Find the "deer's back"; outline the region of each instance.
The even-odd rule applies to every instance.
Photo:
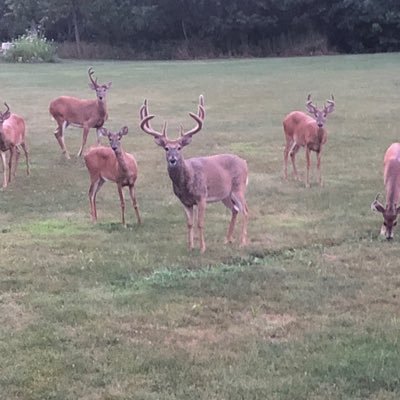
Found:
[[[243,159],[235,155],[229,154],[220,154],[218,155],[192,158],[187,160],[193,169],[194,175],[200,182],[198,183],[206,186],[209,200],[211,199],[220,200],[229,196],[230,193],[240,190],[244,190],[247,184],[248,171],[247,162]]]
[[[67,96],[62,96],[55,99],[50,103],[49,107],[49,111],[52,116],[56,119],[62,118],[67,121],[73,123],[79,123],[83,120],[88,120],[92,116],[98,112],[97,100],[89,99],[80,99],[75,97]]]
[[[400,143],[392,143],[387,150],[384,157],[384,181],[387,190],[394,190],[395,186],[398,193],[400,190]],[[399,200],[399,195],[397,195],[397,200]]]
[[[2,147],[7,149],[11,146],[18,145],[25,142],[25,122],[23,118],[16,114],[12,114],[3,124],[3,133]]]

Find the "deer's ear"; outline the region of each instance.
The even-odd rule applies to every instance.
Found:
[[[154,137],[154,140],[157,145],[163,147],[163,149],[166,145],[166,142],[164,137],[162,136],[158,136],[160,137]]]
[[[192,136],[184,136],[180,138],[179,142],[182,147],[186,146],[190,144],[192,140]]]
[[[10,111],[6,111],[3,115],[2,113],[2,117],[1,119],[3,122],[8,119],[11,115],[11,112]]]
[[[128,134],[128,128],[129,127],[125,126],[120,130],[120,135],[122,136]]]
[[[383,213],[385,210],[384,206],[379,202],[376,200],[372,202],[371,206],[371,210],[374,211],[378,212]]]
[[[108,134],[108,130],[106,128],[102,127],[98,130],[99,132],[102,136],[106,136],[107,138]]]
[[[112,82],[107,83],[106,85],[104,85],[107,90],[111,88],[112,84]]]

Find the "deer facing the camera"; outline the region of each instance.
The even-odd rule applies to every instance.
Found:
[[[189,145],[193,135],[201,130],[205,116],[203,95],[199,97],[198,114],[188,113],[197,122],[194,128],[185,132],[181,129],[181,138],[174,140],[167,138],[167,126],[165,122],[162,132],[155,131],[150,125],[150,121],[155,116],[149,114],[146,99],[140,110],[140,126],[143,131],[153,136],[156,144],[165,149],[168,173],[172,181],[174,192],[183,205],[187,219],[188,235],[188,246],[191,251],[194,247],[194,237],[193,233],[194,217],[194,206],[198,207],[198,226],[201,252],[205,252],[206,246],[204,236],[204,223],[206,203],[221,201],[230,210],[232,214],[226,237],[226,242],[232,242],[235,223],[239,212],[243,215],[240,244],[245,245],[247,241],[248,210],[245,195],[248,178],[248,170],[246,161],[233,154],[221,154],[205,157],[196,157],[185,160],[182,153],[183,147]]]
[[[283,123],[285,138],[286,142],[284,152],[284,178],[287,179],[287,172],[288,156],[290,155],[292,163],[294,178],[298,179],[297,169],[295,163],[295,158],[297,153],[301,147],[305,147],[306,153],[307,170],[306,175],[306,187],[310,187],[309,176],[311,161],[311,151],[315,151],[317,155],[317,167],[319,175],[319,183],[322,187],[321,161],[322,149],[327,140],[327,131],[324,127],[328,114],[333,112],[335,107],[334,98],[332,94],[332,100],[328,100],[322,109],[318,109],[312,102],[311,95],[308,95],[306,106],[307,110],[312,116],[307,115],[303,112],[297,111],[293,111],[286,116]]]
[[[66,96],[62,96],[52,100],[49,106],[49,111],[52,116],[57,122],[57,127],[54,133],[57,140],[61,148],[67,159],[71,158],[70,157],[65,144],[64,135],[65,129],[70,125],[83,128],[83,133],[82,144],[78,153],[79,158],[82,154],[86,142],[90,128],[96,128],[97,134],[97,143],[100,143],[100,134],[99,130],[108,118],[106,99],[106,93],[110,88],[112,83],[105,84],[101,85],[97,83],[97,79],[93,79],[94,70],[90,66],[88,73],[91,82],[88,86],[95,91],[97,96],[96,100],[92,99],[81,99],[74,97]]]
[[[0,154],[3,166],[3,187],[5,189],[15,175],[19,157],[19,146],[22,148],[25,154],[26,161],[27,175],[31,174],[30,173],[29,158],[25,135],[25,122],[23,118],[16,114],[10,112],[10,108],[5,102],[6,110],[4,113],[0,112]],[[9,169],[8,178],[7,178],[6,155],[6,151],[10,151],[9,158]]]
[[[381,235],[385,236],[387,240],[393,239],[393,229],[397,222],[397,217],[400,211],[400,143],[392,143],[386,151],[384,158],[384,183],[386,191],[386,207],[384,206],[378,201],[379,193],[371,205],[372,210],[382,213],[384,221],[381,230]]]
[[[100,146],[90,148],[84,156],[85,163],[89,173],[91,182],[89,190],[89,199],[92,219],[93,223],[97,221],[96,197],[103,184],[108,180],[116,183],[117,185],[121,208],[122,224],[125,225],[125,204],[122,187],[128,186],[131,199],[138,223],[141,224],[141,219],[136,199],[134,187],[137,177],[137,164],[133,155],[124,151],[121,147],[121,138],[128,133],[128,129],[125,125],[119,132],[112,132],[104,128],[100,128],[100,134],[109,138],[110,147]]]

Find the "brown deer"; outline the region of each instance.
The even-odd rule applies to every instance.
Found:
[[[196,122],[196,126],[191,130],[184,132],[181,126],[181,138],[171,141],[167,136],[167,125],[165,121],[162,133],[153,129],[150,124],[150,120],[154,118],[154,115],[149,115],[148,107],[146,99],[140,110],[140,126],[143,131],[153,136],[156,144],[165,149],[168,173],[172,181],[174,192],[183,205],[186,214],[188,231],[188,246],[191,251],[194,247],[193,225],[194,221],[194,207],[197,206],[198,212],[198,226],[200,241],[200,252],[204,252],[206,248],[204,237],[204,223],[206,203],[221,201],[232,213],[231,220],[227,231],[226,242],[232,242],[235,223],[239,212],[243,213],[243,221],[241,235],[241,245],[245,245],[247,240],[248,209],[245,197],[245,192],[248,180],[248,170],[246,161],[233,154],[222,154],[205,157],[196,157],[185,160],[181,151],[186,146],[190,144],[193,135],[201,130],[205,116],[203,95],[199,97],[198,114],[188,113]]]
[[[16,172],[19,156],[19,147],[21,147],[25,153],[27,172],[28,176],[30,173],[29,158],[25,135],[25,123],[24,119],[16,114],[10,112],[10,108],[5,102],[6,110],[4,113],[0,112],[0,154],[3,166],[3,188],[7,187],[8,183],[10,183]],[[7,179],[6,155],[6,151],[10,151],[9,160],[9,173]]]
[[[295,158],[297,153],[301,147],[305,147],[306,153],[307,168],[306,181],[306,187],[310,187],[309,178],[309,174],[311,162],[310,155],[311,151],[315,151],[317,155],[317,167],[319,175],[319,183],[322,187],[321,163],[322,147],[326,143],[328,133],[324,127],[328,114],[333,112],[335,107],[334,98],[332,94],[332,100],[327,100],[327,104],[324,105],[323,109],[318,109],[312,102],[310,93],[307,99],[306,106],[307,110],[313,117],[299,111],[293,111],[286,116],[283,122],[286,143],[284,151],[284,177],[287,181],[287,174],[288,156],[290,155],[293,167],[293,172],[295,179],[299,179],[295,163]]]
[[[97,83],[97,79],[93,79],[94,70],[90,66],[88,73],[91,82],[88,87],[96,91],[97,100],[87,99],[81,99],[74,97],[66,96],[62,96],[52,100],[49,106],[49,111],[52,116],[57,122],[57,127],[54,133],[61,148],[67,159],[71,158],[70,157],[65,145],[64,134],[66,128],[70,125],[83,128],[83,136],[81,148],[78,153],[79,158],[82,154],[86,142],[90,128],[96,128],[97,134],[97,143],[100,143],[100,135],[99,130],[108,118],[106,99],[106,94],[113,82],[101,85]]]
[[[386,191],[386,207],[383,206],[378,200],[380,194],[377,195],[371,206],[372,210],[382,213],[384,221],[381,230],[381,235],[385,236],[387,240],[393,239],[393,228],[397,223],[397,217],[400,211],[400,203],[399,205],[400,197],[400,143],[392,143],[386,151],[384,158],[384,183]]]
[[[91,210],[92,221],[97,222],[96,195],[106,181],[116,182],[120,199],[122,219],[122,224],[125,225],[125,204],[123,192],[123,187],[128,186],[134,210],[136,214],[138,224],[142,224],[136,199],[134,187],[137,177],[137,164],[133,155],[124,151],[121,146],[121,138],[128,133],[128,129],[125,125],[120,131],[114,133],[103,127],[99,129],[101,135],[108,137],[110,143],[110,147],[100,146],[90,148],[83,157],[90,176],[89,199]]]

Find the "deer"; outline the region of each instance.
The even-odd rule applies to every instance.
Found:
[[[108,118],[106,95],[113,82],[101,85],[97,83],[97,78],[93,80],[94,71],[92,66],[88,70],[89,79],[90,79],[89,87],[96,92],[96,99],[84,99],[68,96],[61,96],[51,101],[49,107],[49,112],[57,123],[57,127],[54,133],[63,153],[67,159],[71,159],[65,144],[64,135],[66,129],[70,125],[83,128],[83,133],[82,144],[77,155],[79,157],[82,155],[87,139],[90,128],[96,128],[97,138],[97,144],[100,144],[100,135],[99,130]]]
[[[141,219],[135,193],[134,187],[137,177],[137,164],[133,155],[124,151],[121,146],[121,138],[128,134],[128,129],[125,125],[122,129],[117,132],[113,132],[103,127],[99,128],[99,133],[103,136],[108,137],[109,141],[110,147],[100,146],[96,147],[92,147],[84,154],[84,160],[90,176],[89,199],[92,222],[97,222],[96,195],[106,181],[111,181],[116,183],[120,200],[121,213],[122,217],[122,225],[126,227],[125,220],[125,202],[122,188],[128,186],[130,195],[138,224],[141,225]]]
[[[386,206],[383,206],[378,200],[380,194],[379,192],[371,205],[371,210],[382,213],[384,221],[380,231],[381,235],[386,237],[387,241],[393,239],[393,229],[397,224],[397,217],[400,211],[400,203],[399,205],[400,197],[400,143],[393,143],[388,148],[384,156],[384,182],[386,194]]]
[[[153,136],[155,143],[166,151],[167,170],[172,183],[174,193],[182,204],[186,215],[188,246],[189,251],[194,250],[194,239],[193,228],[195,216],[195,209],[197,209],[197,222],[200,244],[200,252],[204,253],[206,249],[204,234],[204,225],[206,205],[208,203],[221,201],[231,212],[231,218],[226,236],[225,243],[232,243],[234,229],[238,213],[242,213],[242,224],[240,245],[246,245],[247,241],[248,208],[245,197],[245,193],[248,181],[248,169],[246,160],[232,154],[223,154],[185,159],[181,150],[192,142],[192,137],[202,129],[205,116],[204,97],[200,94],[197,114],[190,112],[189,116],[197,123],[192,129],[185,131],[181,125],[180,138],[172,140],[167,137],[167,122],[165,122],[161,132],[154,130],[149,122],[156,116],[149,114],[147,98],[140,109],[140,128],[146,133]]]
[[[17,114],[11,113],[8,104],[4,103],[6,111],[0,113],[0,155],[2,160],[3,170],[3,182],[2,186],[4,190],[15,176],[20,152],[19,147],[21,147],[25,154],[27,173],[29,176],[30,170],[28,148],[26,143],[25,130],[25,122],[23,118]],[[7,150],[10,153],[9,158],[8,179],[7,177],[6,156]]]
[[[297,153],[301,147],[305,147],[306,153],[307,170],[306,175],[306,187],[310,188],[309,176],[311,161],[311,151],[316,152],[317,158],[318,181],[320,186],[323,186],[321,170],[321,159],[323,146],[327,141],[328,132],[324,127],[328,114],[332,113],[335,108],[335,102],[332,94],[331,99],[327,101],[321,110],[313,104],[309,93],[306,104],[306,109],[312,116],[300,111],[294,111],[288,114],[283,121],[283,125],[286,142],[284,150],[284,179],[287,180],[287,176],[288,156],[290,155],[292,163],[294,177],[298,181],[298,174],[295,162],[295,158]]]

